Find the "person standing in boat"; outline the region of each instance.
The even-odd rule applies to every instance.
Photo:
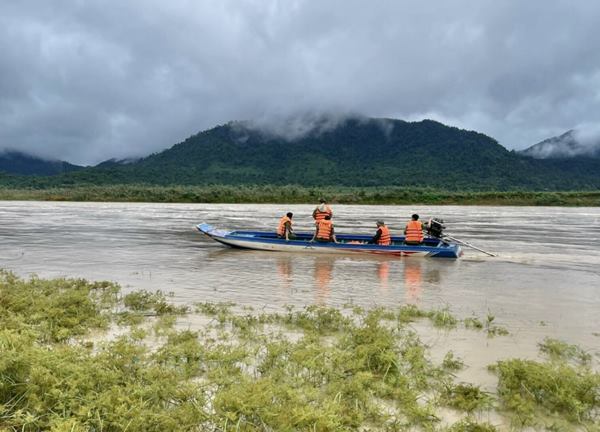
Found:
[[[378,245],[387,246],[391,244],[391,237],[389,229],[382,220],[376,222],[377,229],[378,228],[376,233],[373,237],[367,244],[376,244]]]
[[[324,198],[319,199],[320,204],[315,208],[312,214],[314,221],[315,219],[315,224],[325,219],[326,216],[330,216],[330,220],[333,215],[332,209],[326,202]]]
[[[292,224],[293,212],[289,212],[279,220],[279,224],[277,230],[277,234],[278,238],[283,238],[287,241],[295,239],[296,237],[293,231]]]
[[[423,225],[421,221],[419,221],[419,214],[413,214],[410,221],[408,222],[404,231],[405,237],[405,244],[410,245],[418,245],[422,243],[424,238],[423,233]]]
[[[313,237],[310,241],[328,242],[332,242],[337,243],[337,240],[335,236],[333,223],[332,223],[330,215],[326,215],[321,221],[316,222],[316,229],[315,233]]]

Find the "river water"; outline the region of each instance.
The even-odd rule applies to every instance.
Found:
[[[600,208],[444,206],[369,206],[333,205],[337,232],[375,233],[375,220],[382,219],[398,234],[412,213],[444,218],[448,233],[499,255],[493,258],[466,248],[463,259],[349,257],[234,250],[222,246],[192,229],[200,221],[231,229],[273,229],[284,212],[293,211],[296,230],[311,230],[311,205],[262,205],[0,202],[0,266],[23,276],[34,274],[44,277],[66,276],[113,280],[123,285],[125,290],[142,289],[173,292],[175,302],[189,304],[208,301],[228,301],[270,310],[286,305],[331,305],[391,306],[410,303],[426,309],[447,307],[458,317],[495,315],[495,321],[507,328],[512,335],[505,338],[484,339],[473,332],[457,332],[452,336],[429,333],[426,337],[431,346],[452,344],[454,349],[466,356],[479,358],[481,365],[503,355],[536,356],[536,343],[549,336],[580,344],[598,357],[600,349]]]

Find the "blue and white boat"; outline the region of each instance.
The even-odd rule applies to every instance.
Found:
[[[434,237],[426,237],[421,245],[405,245],[403,236],[393,236],[391,245],[385,246],[367,243],[372,237],[367,235],[335,234],[339,243],[327,242],[310,242],[314,234],[308,233],[296,233],[296,239],[287,241],[277,236],[275,232],[247,231],[229,231],[216,228],[209,224],[204,223],[196,226],[198,230],[219,243],[236,248],[269,251],[340,254],[352,254],[363,253],[401,257],[408,256],[419,256],[441,258],[459,258],[462,254],[461,245]]]

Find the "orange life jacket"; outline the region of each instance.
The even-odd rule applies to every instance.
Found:
[[[388,226],[380,226],[379,228],[381,231],[381,235],[378,240],[378,245],[382,245],[386,246],[391,244],[391,237]]]
[[[412,220],[407,223],[406,227],[406,231],[405,242],[410,243],[420,243],[423,241],[422,222]]]
[[[333,223],[329,220],[324,220],[324,219],[318,222],[318,229],[317,238],[326,240],[330,240],[331,238],[332,233],[333,229]]]
[[[331,207],[327,205],[325,205],[325,211],[321,211],[318,206],[315,210],[314,209],[313,216],[316,222],[319,222],[324,219],[326,215],[332,216],[333,213]]]
[[[279,224],[277,230],[277,234],[280,236],[284,237],[285,236],[286,224],[289,222],[291,228],[292,221],[289,217],[285,216],[284,216],[280,219]]]

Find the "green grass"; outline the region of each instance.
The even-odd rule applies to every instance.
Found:
[[[523,425],[541,425],[548,418],[567,429],[579,426],[593,430],[600,408],[600,376],[585,364],[567,361],[584,352],[575,346],[545,340],[540,349],[558,353],[546,363],[515,359],[504,360],[491,367],[498,376],[498,394],[485,392],[475,383],[456,382],[453,372],[469,366],[450,351],[439,365],[431,359],[428,348],[410,327],[415,319],[452,331],[459,321],[445,309],[427,312],[408,305],[395,310],[380,308],[289,307],[279,312],[260,313],[228,303],[198,303],[194,312],[207,318],[199,329],[181,328],[181,314],[192,313],[188,308],[175,305],[161,292],[136,291],[122,296],[118,285],[107,282],[90,282],[79,279],[22,279],[7,271],[0,271],[0,430],[49,431],[263,431],[312,430],[321,431],[390,430],[492,432],[500,429],[491,424],[474,420],[474,412],[485,416],[499,408],[504,416],[515,421],[515,431]],[[442,421],[442,409],[453,409],[462,419],[446,427]],[[103,330],[119,330],[98,338]]]
[[[55,279],[50,281],[34,277],[26,281],[9,272],[0,269],[0,312],[2,329],[21,335],[30,335],[36,340],[46,343],[60,342],[84,335],[91,329],[107,329],[111,319],[110,311],[117,303],[118,285],[108,282],[91,282],[81,279]]]
[[[539,414],[546,416],[557,416],[575,423],[583,424],[599,422],[600,398],[600,374],[578,367],[574,367],[564,363],[544,362],[538,362],[530,360],[512,359],[498,362],[494,369],[499,376],[498,389],[498,394],[503,405],[515,418],[518,423],[525,425],[535,425],[540,423]]]
[[[467,383],[451,384],[447,386],[442,393],[441,397],[442,403],[453,408],[464,411],[471,412],[478,410],[482,410],[491,406],[492,402],[491,396],[484,392],[477,386]]]
[[[445,356],[442,363],[442,367],[446,370],[453,372],[461,370],[465,367],[463,360],[455,356],[452,351],[448,351]]]
[[[449,428],[447,432],[497,432],[498,430],[495,426],[487,422],[481,423],[469,418],[466,418],[456,423]]]
[[[311,187],[292,185],[283,186],[221,185],[191,186],[154,186],[142,185],[119,185],[101,186],[75,185],[68,187],[22,188],[0,187],[0,200],[92,201],[188,203],[314,203],[322,196],[327,197],[330,202],[344,204],[395,204],[399,205],[418,204],[447,205],[459,204],[464,205],[523,205],[546,206],[600,206],[600,191],[549,192],[545,191],[472,192],[468,191],[460,192],[425,188],[405,187]]]
[[[579,347],[575,345],[569,344],[567,342],[552,338],[545,338],[538,346],[541,352],[545,354],[554,360],[570,361],[574,361],[585,365],[590,363],[592,359],[591,354],[584,351]]]

